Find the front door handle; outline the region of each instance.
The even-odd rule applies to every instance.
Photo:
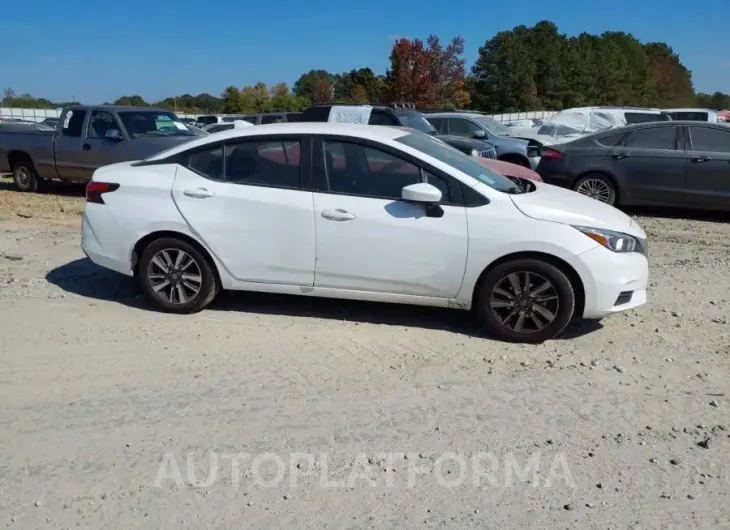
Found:
[[[342,209],[337,209],[335,210],[324,210],[321,212],[321,216],[326,219],[334,221],[344,221],[353,220],[356,218],[355,214]]]
[[[618,153],[613,155],[612,154],[612,158],[616,160],[619,160],[624,159],[629,157],[631,156],[627,153]]]
[[[713,160],[713,158],[711,157],[693,157],[689,160],[694,163],[702,163],[704,162]]]
[[[196,188],[192,189],[188,188],[183,191],[183,194],[189,197],[194,198],[207,198],[212,197],[216,194],[204,188]]]
[[[83,150],[87,151],[91,150],[91,145],[89,144],[83,144],[82,147]]]

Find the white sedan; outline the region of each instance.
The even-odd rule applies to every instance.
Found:
[[[620,210],[570,191],[541,183],[503,177],[426,134],[407,129],[351,124],[298,122],[236,129],[193,140],[140,162],[124,162],[99,168],[88,185],[82,228],[82,247],[88,257],[99,265],[138,278],[146,294],[159,307],[170,312],[191,313],[206,307],[222,289],[242,290],[473,309],[492,336],[507,341],[540,342],[560,334],[572,318],[596,319],[645,304],[648,276],[646,233]]]

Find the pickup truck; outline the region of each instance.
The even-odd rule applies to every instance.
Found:
[[[34,128],[0,128],[0,173],[12,173],[15,184],[22,191],[38,191],[49,181],[54,179],[82,182],[89,181],[97,168],[113,163],[143,159],[163,150],[198,137],[199,133],[192,130],[178,119],[174,113],[166,110],[143,107],[102,106],[77,106],[63,109],[55,130]]]

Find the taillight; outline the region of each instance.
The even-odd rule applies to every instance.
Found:
[[[563,159],[564,157],[563,153],[560,152],[552,149],[543,149],[540,154],[541,158],[550,159]]]
[[[102,196],[104,193],[113,192],[119,188],[119,184],[115,183],[108,183],[92,181],[87,184],[85,196],[88,203],[105,204]]]

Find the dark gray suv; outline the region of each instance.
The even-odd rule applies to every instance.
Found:
[[[438,130],[439,134],[445,134],[482,140],[491,144],[495,147],[498,159],[504,161],[520,165],[535,170],[540,160],[540,149],[538,144],[530,141],[510,137],[511,132],[509,128],[489,116],[480,113],[462,112],[434,112],[424,111],[424,117]]]

